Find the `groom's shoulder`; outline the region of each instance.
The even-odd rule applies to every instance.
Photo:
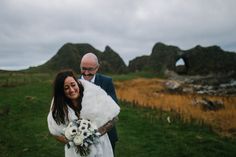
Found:
[[[103,74],[98,73],[95,75],[98,75],[96,76],[102,80],[111,81],[113,79],[111,77]]]

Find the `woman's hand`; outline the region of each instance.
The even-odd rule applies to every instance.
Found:
[[[57,140],[62,143],[64,144],[68,144],[69,141],[67,140],[65,136],[62,135],[60,136],[53,135],[56,139]]]

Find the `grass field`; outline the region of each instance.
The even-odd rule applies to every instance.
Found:
[[[166,111],[172,111],[176,114],[170,118],[174,120],[179,119],[185,122],[191,123],[192,121],[197,122],[200,126],[201,124],[210,126],[214,131],[223,136],[232,136],[236,137],[236,95],[214,95],[206,94],[175,92],[168,90],[165,85],[168,80],[156,78],[150,79],[139,78],[125,81],[119,81],[115,82],[116,86],[116,91],[118,96],[120,100],[126,100],[124,101],[134,102],[137,106],[148,107],[155,109],[160,109]],[[204,99],[210,100],[213,102],[221,102],[221,108],[217,110],[206,110],[206,104],[201,103]]]
[[[217,135],[207,127],[196,125],[198,124],[190,124],[179,121],[175,121],[169,124],[166,119],[171,113],[158,110],[153,110],[148,108],[136,107],[129,103],[125,102],[120,102],[121,110],[117,127],[119,135],[119,141],[117,144],[117,157],[146,157],[150,156],[167,157],[190,157],[236,157],[236,139],[224,138]],[[51,97],[51,75],[31,75],[31,80],[23,75],[21,81],[17,80],[18,76],[10,81],[7,86],[0,86],[0,157],[64,157],[64,150],[63,145],[59,143],[49,135],[47,127],[46,118],[49,108]],[[6,82],[6,77],[0,77],[0,82]]]

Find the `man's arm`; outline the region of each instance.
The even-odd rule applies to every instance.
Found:
[[[118,117],[117,117],[113,118],[113,119],[109,121],[101,127],[98,129],[99,133],[101,133],[101,137],[103,135],[112,129],[115,124],[117,123],[118,119]]]

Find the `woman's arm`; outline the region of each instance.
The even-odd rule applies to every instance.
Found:
[[[61,135],[62,136],[52,135],[56,140],[64,144],[68,144],[69,141],[67,140],[65,136]]]
[[[111,120],[109,121],[99,128],[98,129],[98,130],[102,137],[102,135],[103,135],[112,129],[112,128],[116,123],[118,121],[118,117],[119,116],[115,117]]]

